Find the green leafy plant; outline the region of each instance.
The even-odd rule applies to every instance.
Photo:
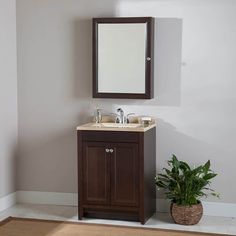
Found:
[[[204,196],[207,198],[208,194],[218,197],[220,196],[213,190],[209,187],[211,182],[210,180],[216,176],[217,174],[213,172],[210,168],[210,163],[209,159],[204,165],[201,165],[195,168],[191,168],[186,162],[179,161],[175,155],[172,155],[172,159],[168,161],[169,168],[171,169],[163,168],[165,174],[157,174],[156,179],[156,184],[159,188],[163,188],[165,191],[166,197],[176,204],[181,205],[187,205],[191,206],[192,205],[197,204],[201,201],[199,199]]]

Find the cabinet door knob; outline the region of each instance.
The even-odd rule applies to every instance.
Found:
[[[107,148],[105,149],[106,153],[109,153],[110,150]]]
[[[114,150],[112,149],[108,150],[111,152],[109,153],[113,153]]]

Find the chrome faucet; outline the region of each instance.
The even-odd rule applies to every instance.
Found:
[[[130,113],[125,116],[124,112],[122,108],[118,108],[117,111],[118,113],[116,119],[116,123],[124,124],[129,123],[129,117],[130,115],[134,115],[134,113]]]

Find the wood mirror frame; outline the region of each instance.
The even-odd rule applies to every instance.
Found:
[[[154,59],[154,18],[150,17],[116,17],[112,18],[93,18],[93,35],[92,39],[93,49],[93,98],[109,98],[144,99],[149,99],[153,98],[154,88],[153,84],[154,84],[153,74],[154,68],[153,69]],[[99,92],[98,89],[98,49],[98,25],[103,23],[107,24],[111,24],[142,23],[146,23],[146,33],[145,52],[145,56],[144,60],[145,66],[145,93],[127,93]]]

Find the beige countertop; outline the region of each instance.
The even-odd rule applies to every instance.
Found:
[[[124,132],[122,131],[135,132],[145,132],[157,126],[156,125],[155,123],[152,123],[149,125],[136,124],[132,123],[131,125],[134,125],[134,127],[127,127],[125,123],[122,127],[122,124],[114,124],[114,127],[107,127],[107,126],[105,125],[109,123],[86,123],[88,124],[81,125],[76,128],[77,131],[80,130],[100,131],[119,131]],[[115,127],[115,126],[119,126],[120,127]],[[110,123],[111,125],[112,126],[112,123]]]

